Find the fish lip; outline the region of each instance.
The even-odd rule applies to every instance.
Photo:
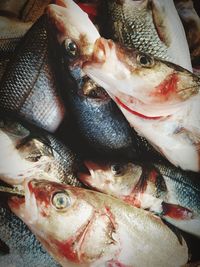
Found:
[[[8,194],[8,196],[17,196],[21,197],[19,196],[24,197],[25,195],[25,194],[24,190],[22,190],[18,189],[18,188],[6,183],[1,181],[0,184],[0,191],[2,194],[6,193],[4,194]]]
[[[116,102],[124,109],[128,111],[128,112],[144,119],[154,120],[158,120],[163,118],[166,116],[147,116],[143,114],[133,110],[133,109],[130,108],[125,104],[117,97],[115,97]]]

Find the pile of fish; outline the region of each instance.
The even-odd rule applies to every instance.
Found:
[[[166,1],[154,0],[134,1],[130,0],[90,1],[55,0],[53,4],[49,1],[34,0],[22,1],[7,0],[0,3],[0,205],[0,266],[29,267],[67,266],[98,267],[166,267],[199,266],[200,224],[200,156],[199,150],[200,138],[200,71],[200,23],[198,2],[189,0],[170,0]]]

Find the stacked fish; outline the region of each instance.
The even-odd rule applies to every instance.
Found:
[[[185,27],[185,32],[172,0],[165,1],[151,0],[134,1],[130,0],[88,1],[76,3],[72,0],[56,0],[53,5],[48,1],[17,1],[8,0],[0,4],[0,26],[1,30],[0,55],[0,192],[0,266],[40,266],[149,267],[161,266],[165,267],[198,266],[200,229],[200,160],[199,156],[200,130],[200,120],[198,114],[200,110],[200,79],[197,74],[200,63],[200,19],[194,8],[192,1],[175,1],[176,6]],[[191,24],[196,26],[192,31],[188,30]]]

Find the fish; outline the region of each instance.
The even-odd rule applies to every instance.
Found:
[[[123,161],[103,162],[99,161],[85,160],[87,171],[78,174],[79,180],[81,181],[90,188],[118,198],[131,205],[150,211],[159,216],[163,219],[184,231],[194,235],[200,238],[200,192],[199,173],[185,172],[169,164],[163,164],[155,162],[141,162],[133,161],[127,162]]]
[[[139,140],[137,143],[137,135],[132,129],[115,103],[111,99],[105,91],[85,75],[82,75],[81,66],[74,66],[67,61],[63,69],[63,75],[66,84],[64,92],[66,100],[65,102],[70,115],[68,126],[77,145],[80,152],[80,149],[86,153],[91,153],[101,155],[108,157],[114,156],[120,158],[120,157],[133,158],[136,156],[138,148]],[[67,53],[65,47],[63,47],[63,54]],[[78,145],[77,140],[79,140]]]
[[[57,70],[59,63],[55,54],[57,41],[50,35],[48,35],[48,24],[45,16],[42,16],[29,30],[21,40],[16,49],[12,57],[0,82],[0,93],[1,97],[0,102],[0,111],[13,114],[17,114],[22,118],[50,132],[55,132],[66,115],[66,107],[65,107],[59,92],[61,86],[59,82],[59,73]]]
[[[46,251],[36,238],[24,223],[16,216],[11,212],[9,208],[1,205],[0,208],[0,226],[1,224],[0,231],[0,266],[19,267],[27,267],[25,266],[33,267],[37,266],[48,267],[50,266],[55,267],[61,266],[53,260],[53,259]]]
[[[175,0],[175,2],[176,8],[183,23],[184,28],[186,33],[187,39],[189,45],[191,58],[193,65],[194,70],[199,68],[200,64],[200,18],[197,13],[195,9],[193,1],[189,0],[185,1],[179,0]]]
[[[198,172],[200,170],[199,159],[199,151],[200,121],[197,115],[200,111],[199,102],[199,90],[200,80],[198,76],[179,66],[170,62],[159,59],[132,48],[128,48],[109,40],[102,38],[95,27],[84,12],[72,1],[66,1],[64,7],[54,5],[49,7],[47,11],[50,19],[58,29],[63,29],[68,38],[76,49],[74,56],[76,60],[73,65],[80,64],[85,74],[95,81],[98,85],[103,87],[116,103],[130,124],[138,134],[142,136],[162,155],[175,165],[185,170],[189,170]],[[81,27],[79,21],[72,21],[69,14],[72,10],[78,14],[82,21]]]
[[[108,195],[81,188],[69,186],[43,180],[33,180],[26,183],[25,188],[25,198],[13,196],[8,200],[8,204],[11,209],[19,218],[23,220],[57,262],[64,266],[145,266],[181,266],[187,263],[188,259],[188,252],[187,245],[182,237],[181,242],[173,232],[157,217],[148,212],[129,205]]]
[[[192,71],[190,55],[187,41],[184,29],[177,12],[173,0],[166,1],[152,0],[137,1],[127,0],[117,1],[119,0],[112,0],[110,1],[105,1],[104,8],[106,14],[101,33],[101,36],[105,37],[121,43],[126,46],[135,48],[142,52],[148,53],[152,55],[177,64],[191,71]]]
[[[7,116],[0,119],[0,142],[1,146],[0,155],[0,180],[8,184],[23,189],[23,185],[24,181],[32,177],[36,177],[53,181],[58,181],[62,183],[68,183],[74,186],[81,186],[81,182],[76,178],[76,174],[81,166],[81,161],[77,155],[67,146],[62,144],[57,138],[43,131],[16,118],[11,118]]]
[[[12,58],[15,48],[19,42],[20,40],[32,25],[32,23],[28,22],[27,23],[21,22],[19,20],[11,18],[0,16],[0,81],[2,77],[11,58]]]

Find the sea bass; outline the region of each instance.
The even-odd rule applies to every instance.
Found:
[[[48,267],[50,266],[55,267],[61,266],[55,262],[49,255],[24,223],[17,217],[7,208],[2,206],[0,209],[0,226],[1,224],[0,231],[0,266],[19,267],[37,267],[35,266]]]
[[[193,234],[200,237],[200,192],[199,173],[184,172],[180,169],[178,169],[169,164],[163,164],[142,162],[119,162],[107,163],[89,161],[85,161],[85,165],[87,166],[89,173],[79,173],[79,179],[88,186],[104,193],[109,194],[121,199],[130,204],[153,212],[182,230]]]
[[[47,22],[45,16],[43,16],[31,27],[20,42],[15,51],[0,82],[0,107],[1,111],[10,112],[19,115],[27,120],[48,131],[53,132],[57,129],[64,117],[66,112],[63,102],[59,93],[60,86],[59,79],[59,73],[57,72],[58,62],[54,52],[56,49],[57,42],[47,32]]]
[[[187,42],[184,30],[182,24],[175,8],[173,0],[164,1],[162,0],[147,0],[141,1],[123,0],[121,1],[115,0],[105,1],[105,10],[107,10],[107,14],[104,26],[105,31],[112,31],[105,36],[128,46],[135,48],[142,52],[148,53],[159,58],[173,62],[191,71],[192,69],[190,56]]]
[[[4,118],[0,120],[0,142],[1,146],[0,153],[0,179],[8,184],[18,186],[22,184],[25,179],[29,179],[32,177],[36,177],[53,181],[57,181],[73,185],[79,186],[82,184],[77,180],[76,175],[81,164],[81,163],[77,156],[67,147],[57,140],[55,137],[29,125],[14,119]]]
[[[107,195],[93,191],[46,181],[31,180],[25,185],[25,198],[13,197],[9,200],[9,205],[12,211],[24,221],[49,252],[62,266],[102,266],[145,266],[166,266],[164,267],[172,266],[176,267],[186,264],[188,257],[187,246],[184,240],[180,241],[174,233],[157,217],[148,212],[129,205],[119,200]]]

